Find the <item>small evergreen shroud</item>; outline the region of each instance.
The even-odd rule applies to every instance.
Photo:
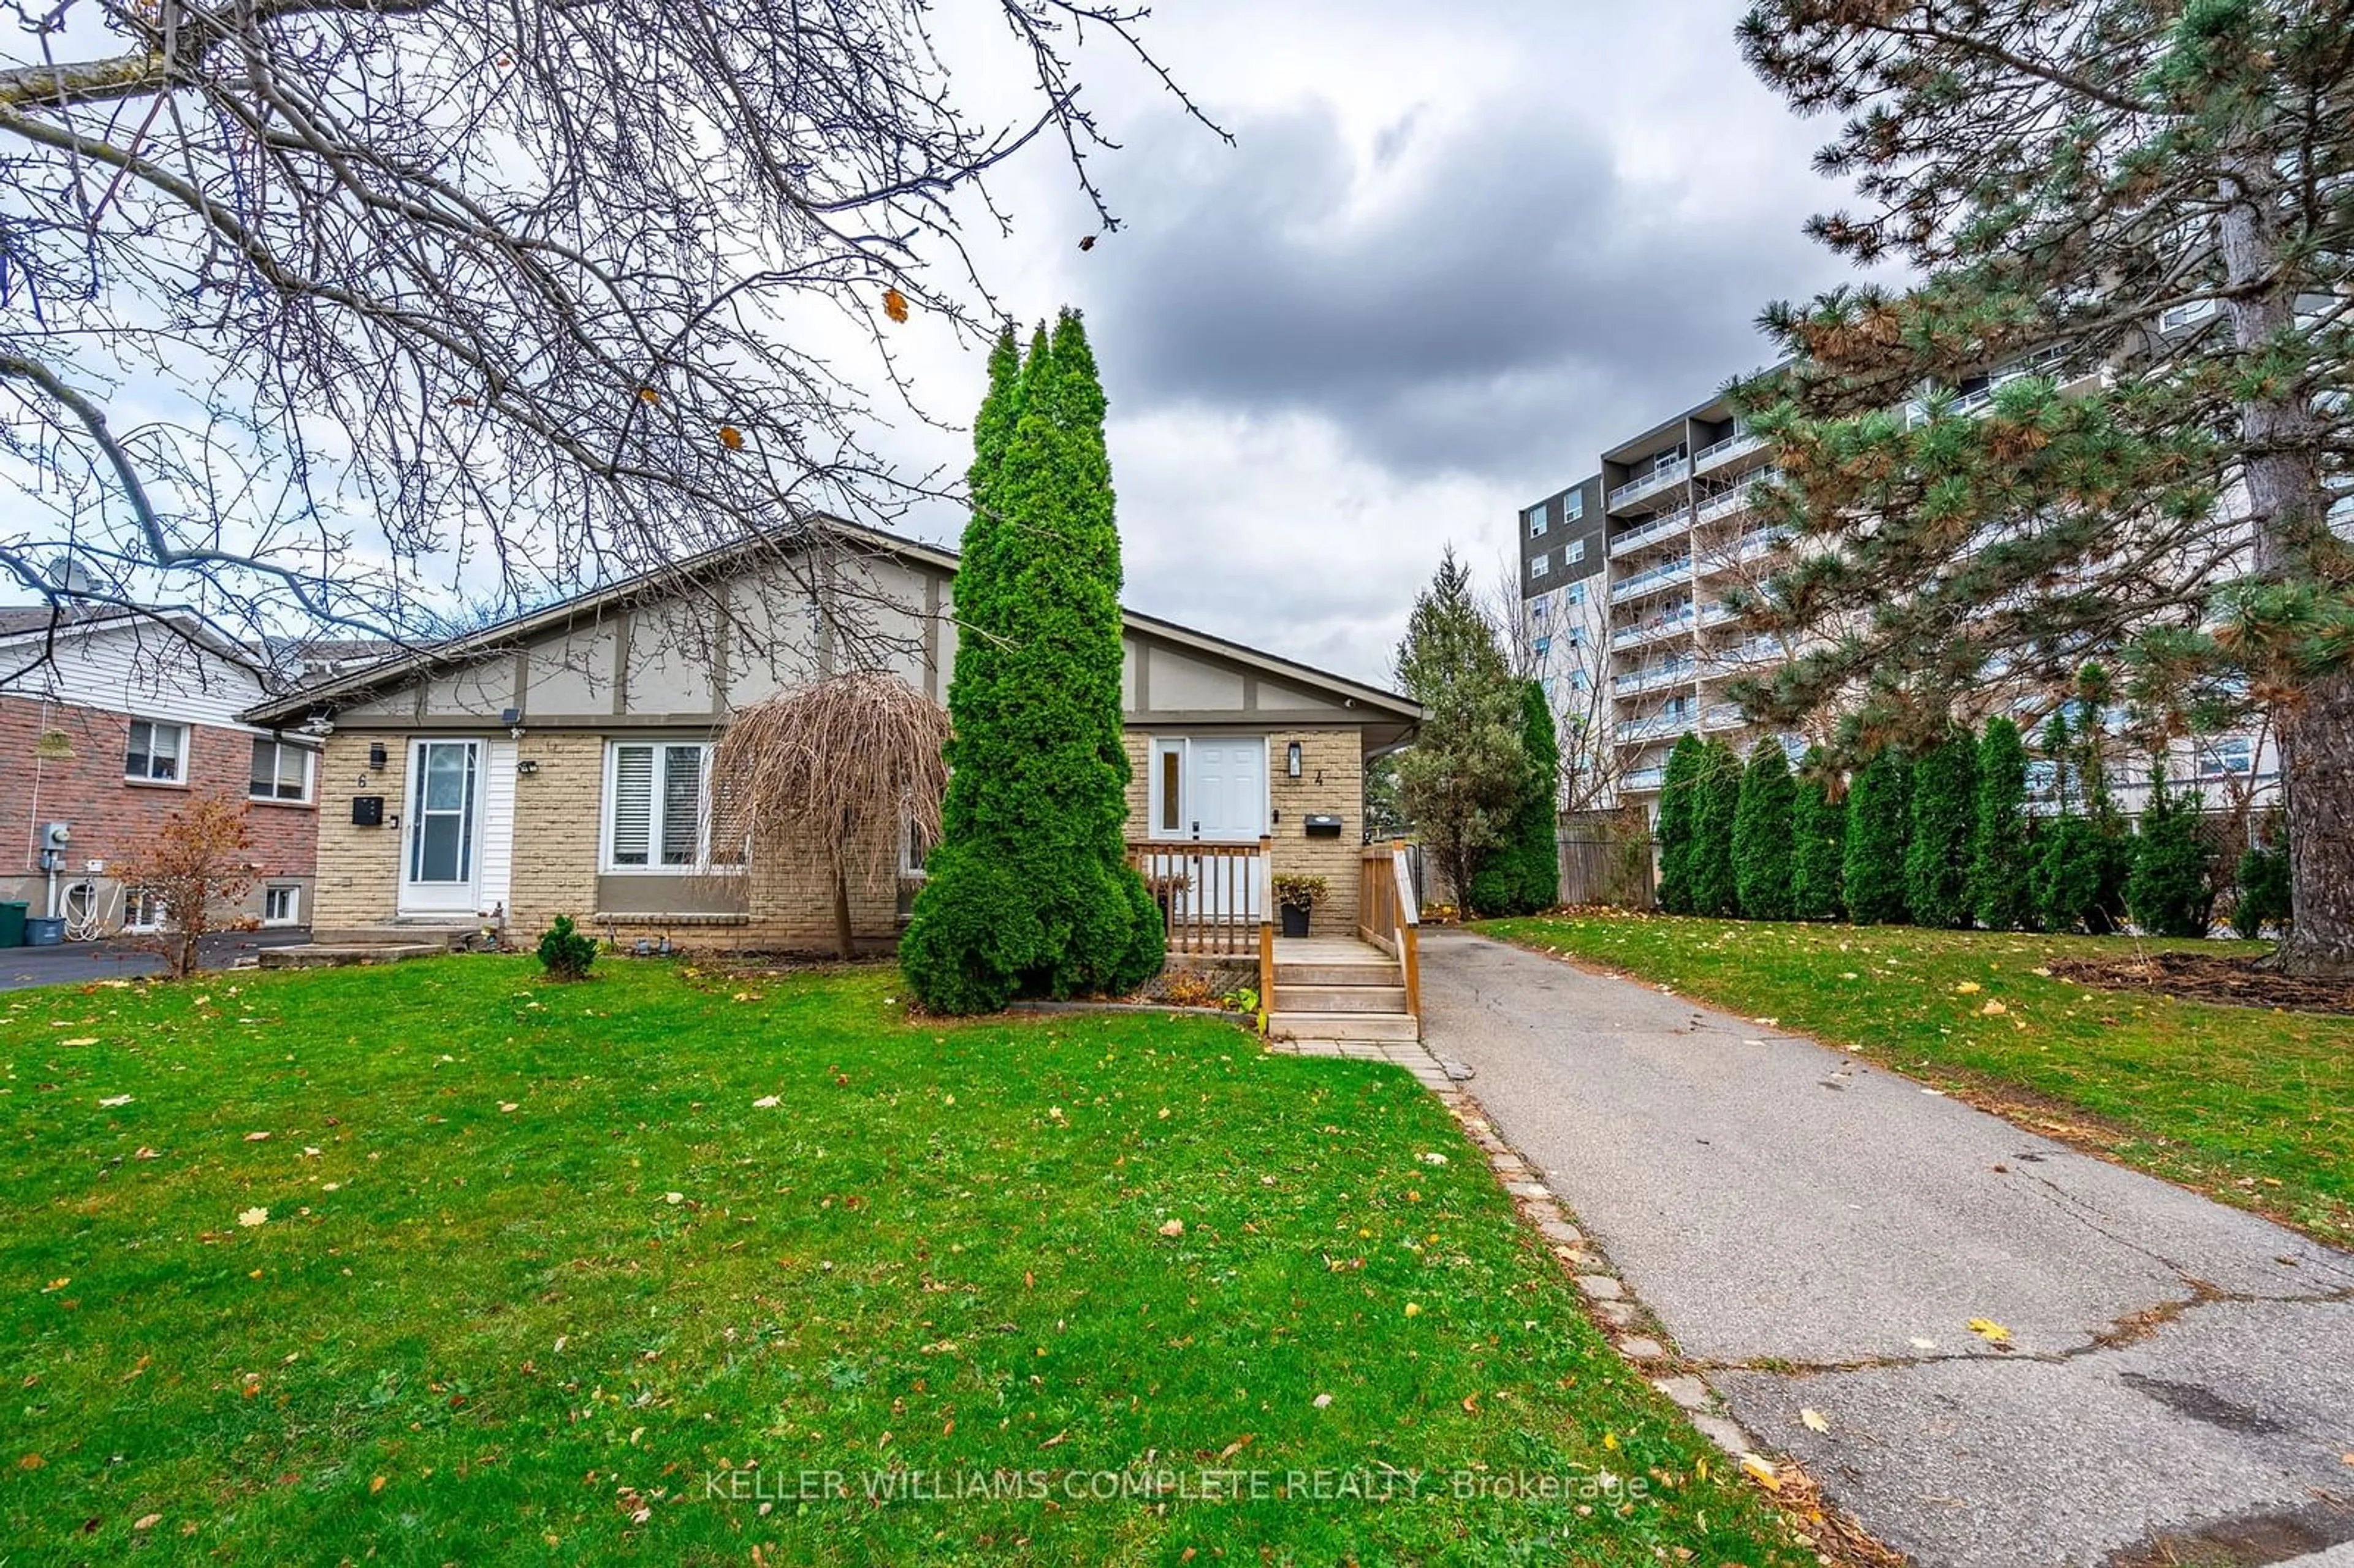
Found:
[[[1793,828],[1792,911],[1795,918],[1806,920],[1835,920],[1842,911],[1843,861],[1846,830],[1846,801],[1832,798],[1828,762],[1819,747],[1808,748],[1794,789]]]
[[[2002,931],[2030,927],[2036,923],[2031,845],[2025,810],[2028,758],[2018,726],[2009,717],[1998,715],[1988,720],[1978,743],[1977,793],[1968,871],[1969,898],[1977,921],[1990,930]]]
[[[1691,871],[1697,780],[1706,751],[1696,735],[1686,734],[1675,743],[1664,769],[1657,821],[1660,865],[1658,901],[1663,910],[1673,915],[1694,914]]]
[[[579,932],[571,916],[558,915],[538,940],[536,955],[548,980],[569,982],[587,980],[599,948],[595,938]]]
[[[1689,864],[1693,914],[1730,919],[1741,914],[1734,864],[1734,829],[1741,787],[1742,766],[1739,758],[1722,739],[1711,739],[1704,746],[1695,784],[1691,859]]]
[[[1849,917],[1859,924],[1903,924],[1909,918],[1904,856],[1909,823],[1909,768],[1893,748],[1882,747],[1856,776],[1848,804],[1843,873],[1844,901]]]
[[[1912,767],[1910,830],[1904,860],[1906,901],[1913,921],[1925,927],[1967,929],[1975,923],[1968,876],[1971,839],[1976,810],[1976,747],[1966,732],[1949,735],[1918,757]]]
[[[1485,916],[1524,916],[1548,909],[1558,902],[1559,885],[1556,799],[1559,745],[1553,713],[1540,682],[1521,681],[1521,736],[1525,773],[1520,803],[1510,822],[1504,843],[1488,855],[1473,880],[1472,906]]]
[[[2133,863],[2126,885],[2126,903],[2135,922],[2147,933],[2162,937],[2190,938],[2208,935],[2212,897],[2207,872],[2208,853],[2199,836],[2200,804],[2198,795],[2178,796],[2168,789],[2163,767],[2152,769],[2148,800],[2135,837]]]

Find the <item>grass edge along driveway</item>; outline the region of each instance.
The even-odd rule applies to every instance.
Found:
[[[178,1560],[742,1563],[757,1544],[770,1562],[1365,1562],[1811,1563],[1789,1526],[1614,1353],[1443,1107],[1388,1065],[1267,1055],[1254,1038],[1212,1021],[1127,1015],[943,1022],[909,1019],[892,970],[746,980],[668,962],[610,960],[586,986],[545,984],[528,959],[457,957],[382,968],[38,991],[0,999],[5,1376],[13,1406],[0,1434],[0,1526],[20,1562],[114,1562],[142,1551]]]
[[[2094,990],[2042,973],[2051,959],[2177,948],[2256,954],[2264,945],[1736,921],[1628,913],[1587,913],[1475,923],[1474,929],[1532,948],[1647,980],[1740,1015],[1766,1019],[1960,1096],[2029,1128],[2285,1223],[2341,1248],[2354,1244],[2354,1018],[2179,1001],[2152,991]]]

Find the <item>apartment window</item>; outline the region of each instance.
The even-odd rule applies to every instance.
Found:
[[[285,927],[299,924],[300,888],[295,885],[266,886],[263,895],[262,924],[266,927]]]
[[[301,801],[309,800],[313,754],[306,748],[269,737],[253,738],[249,795],[254,800]]]
[[[1546,623],[1549,617],[1551,603],[1549,597],[1541,595],[1532,601],[1531,617],[1532,625],[1542,626]]]
[[[1583,694],[1591,688],[1592,679],[1588,672],[1581,668],[1573,672],[1570,677],[1571,686],[1574,693]]]
[[[1574,648],[1581,647],[1583,643],[1583,628],[1573,625],[1568,629],[1567,637],[1570,646]]]
[[[1565,547],[1564,553],[1566,564],[1575,564],[1582,561],[1585,556],[1587,541],[1582,537],[1571,541]]]
[[[123,921],[122,927],[126,932],[151,933],[161,929],[167,916],[167,907],[162,897],[153,890],[143,888],[126,888],[124,894]]]
[[[1551,638],[1547,636],[1538,636],[1533,642],[1533,652],[1541,660],[1549,653],[1551,646]]]
[[[1542,682],[1543,692],[1549,703],[1555,699],[1557,689],[1557,681],[1555,677],[1546,675]]]
[[[146,782],[176,782],[183,781],[186,731],[185,725],[134,719],[130,725],[124,772],[126,779]]]
[[[2055,788],[2057,779],[2057,765],[2051,760],[2035,760],[2029,763],[2026,774],[2026,788],[2030,796],[2038,799],[2050,796]]]
[[[1583,514],[1583,491],[1573,491],[1564,497],[1564,522],[1574,522],[1579,520]]]
[[[705,795],[708,745],[690,742],[617,742],[610,746],[608,766],[607,868],[613,871],[692,869],[706,860]]]
[[[1542,577],[1547,574],[1549,564],[1548,556],[1540,555],[1532,559],[1530,568],[1532,577]]]
[[[1547,530],[1546,512],[1543,504],[1530,508],[1526,514],[1528,535],[1532,538],[1543,536]]]
[[[1581,581],[1570,584],[1564,592],[1565,602],[1572,606],[1582,606],[1585,599],[1585,584]]]

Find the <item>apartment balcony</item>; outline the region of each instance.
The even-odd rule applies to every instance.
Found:
[[[1673,587],[1688,585],[1691,575],[1691,556],[1687,556],[1633,575],[1612,584],[1610,589],[1610,602],[1614,604]]]
[[[1697,619],[1697,624],[1702,628],[1712,627],[1735,620],[1735,613],[1730,606],[1720,600],[1712,602],[1701,610]]]
[[[1663,641],[1678,636],[1689,634],[1694,624],[1694,619],[1690,609],[1672,615],[1651,618],[1614,630],[1610,644],[1611,650],[1615,652]]]
[[[1755,530],[1743,535],[1728,548],[1705,552],[1701,562],[1701,576],[1704,576],[1742,567],[1774,552],[1791,535],[1784,526]]]
[[[1712,732],[1743,726],[1747,722],[1741,705],[1734,703],[1720,703],[1709,705],[1701,715],[1699,727],[1702,732]]]
[[[1695,715],[1690,709],[1670,711],[1642,718],[1618,722],[1614,730],[1615,737],[1621,745],[1684,735],[1694,727]]]
[[[1990,375],[1986,387],[1953,398],[1948,413],[1972,417],[1985,410],[2000,387],[2023,376],[2050,375],[2056,380],[2067,379],[2062,372],[2066,352],[2063,345],[2052,345],[2019,364],[2008,366]],[[1907,428],[1917,427],[1928,418],[1925,400],[1916,400],[1906,405]]]
[[[1662,468],[1658,468],[1610,491],[1606,499],[1606,507],[1615,509],[1651,496],[1670,486],[1681,482],[1691,473],[1690,461],[1680,461]]]
[[[1787,662],[1787,658],[1779,643],[1770,637],[1755,637],[1731,648],[1712,652],[1707,657],[1702,679],[1724,679],[1762,666]]]
[[[1692,471],[1696,474],[1722,465],[1734,458],[1755,450],[1763,444],[1763,438],[1747,430],[1736,434],[1701,449],[1693,454],[1691,461]]]
[[[1690,684],[1694,679],[1697,663],[1691,657],[1684,656],[1618,674],[1613,677],[1613,693],[1623,697],[1676,685]]]
[[[1660,543],[1678,540],[1689,531],[1692,522],[1691,513],[1681,511],[1620,535],[1610,543],[1608,553],[1611,558],[1617,559]]]
[[[1630,771],[1622,777],[1619,786],[1621,793],[1638,794],[1655,793],[1663,788],[1665,771],[1664,765]]]

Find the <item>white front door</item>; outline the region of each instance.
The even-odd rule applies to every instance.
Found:
[[[482,743],[478,740],[416,740],[410,758],[410,785],[399,906],[403,914],[477,914]]]
[[[1264,736],[1231,737],[1157,737],[1150,786],[1152,839],[1257,845],[1267,828],[1267,740]],[[1153,855],[1150,874],[1173,881],[1180,888],[1181,912],[1195,917],[1258,917],[1258,880],[1243,863],[1214,862],[1197,853],[1189,855],[1172,844],[1170,852]]]

